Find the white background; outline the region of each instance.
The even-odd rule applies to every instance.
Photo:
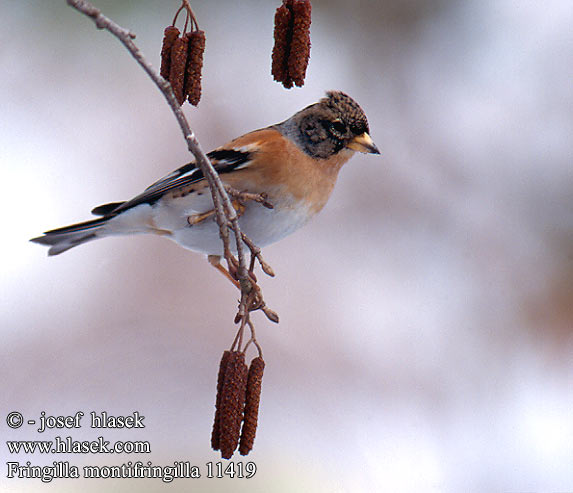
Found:
[[[573,490],[573,73],[573,5],[567,0],[541,2],[506,0],[371,2],[313,1],[312,52],[305,88],[286,91],[269,76],[273,15],[279,1],[193,2],[200,25],[207,33],[202,100],[198,109],[185,108],[192,126],[206,151],[250,130],[280,121],[334,89],[346,91],[363,106],[382,156],[356,156],[343,169],[334,194],[322,214],[302,230],[263,252],[277,273],[275,280],[261,277],[267,303],[282,316],[278,327],[256,314],[255,319],[266,362],[258,436],[249,458],[259,466],[252,480],[177,480],[167,487],[158,480],[134,481],[6,480],[6,460],[47,464],[64,459],[75,465],[120,464],[132,459],[164,464],[183,459],[201,467],[220,458],[209,447],[218,361],[233,339],[236,291],[199,256],[159,237],[137,237],[94,242],[55,258],[27,240],[47,229],[87,219],[93,205],[129,198],[190,158],[173,116],[156,89],[117,41],[61,2],[5,2],[1,3],[0,158],[2,173],[0,405],[1,438],[30,440],[70,434],[76,439],[95,439],[100,433],[86,427],[72,433],[35,433],[31,426],[11,431],[3,421],[8,411],[19,410],[27,419],[89,411],[145,415],[146,430],[105,432],[107,440],[150,440],[151,456],[11,456],[0,442],[0,483],[2,491],[151,491],[245,491],[540,492]],[[137,43],[157,67],[163,29],[170,23],[178,2],[99,1],[103,12],[137,33]]]

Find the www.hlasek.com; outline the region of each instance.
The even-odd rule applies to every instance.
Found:
[[[190,479],[201,478],[202,474],[200,466],[192,465],[187,461],[175,461],[172,466],[153,465],[151,461],[144,463],[140,461],[124,463],[120,465],[104,466],[85,466],[81,468],[63,461],[58,462],[54,461],[51,466],[37,466],[28,461],[23,465],[17,462],[7,462],[8,469],[7,478],[30,479],[40,479],[43,483],[48,483],[55,479],[77,479],[81,477],[88,479],[160,479],[167,484],[176,479]],[[254,462],[238,463],[207,462],[204,472],[207,478],[243,478],[250,479],[255,475],[257,467]]]
[[[112,444],[101,436],[97,440],[89,441],[81,441],[73,440],[71,436],[64,437],[56,436],[54,441],[7,441],[6,443],[9,453],[24,453],[31,454],[36,453],[47,454],[65,454],[70,453],[85,454],[108,453],[150,453],[152,448],[149,441],[117,441]]]

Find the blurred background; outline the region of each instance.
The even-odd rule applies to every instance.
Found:
[[[263,252],[278,277],[260,275],[267,303],[282,316],[278,327],[257,313],[254,318],[266,362],[258,435],[248,459],[259,467],[254,479],[178,480],[167,486],[159,480],[7,480],[6,461],[43,465],[67,459],[73,465],[110,465],[139,460],[165,466],[179,459],[201,467],[220,456],[209,448],[220,353],[232,343],[237,293],[203,258],[159,237],[106,238],[48,260],[45,249],[27,241],[45,230],[87,219],[92,206],[132,197],[158,178],[191,160],[177,124],[161,95],[116,39],[61,2],[1,2],[0,157],[3,175],[1,269],[0,425],[2,441],[44,439],[69,435],[78,440],[94,439],[103,433],[88,428],[37,433],[29,425],[13,431],[4,423],[7,412],[20,411],[26,419],[104,410],[113,415],[145,414],[145,430],[104,431],[105,440],[149,440],[150,455],[14,455],[1,445],[1,491],[190,491],[245,491],[542,492],[573,491],[573,4],[568,0],[406,0],[369,1],[313,0],[311,59],[304,88],[287,91],[270,78],[273,19],[279,1],[191,1],[207,40],[201,104],[184,109],[205,151],[250,130],[280,121],[334,89],[346,91],[363,106],[381,156],[358,155],[344,167],[329,205],[310,225]],[[104,13],[136,33],[138,45],[157,68],[163,30],[171,21],[179,2],[97,0]]]

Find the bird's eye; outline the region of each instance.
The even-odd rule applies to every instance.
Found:
[[[359,135],[363,133],[367,130],[364,124],[357,123],[353,123],[350,128],[351,132],[356,135]]]
[[[331,122],[331,127],[337,132],[342,134],[346,132],[346,125],[339,120],[334,120],[336,121]]]

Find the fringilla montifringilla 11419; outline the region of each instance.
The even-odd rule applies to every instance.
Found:
[[[339,170],[355,152],[380,154],[370,137],[367,119],[361,107],[345,93],[333,91],[318,102],[305,108],[283,122],[245,134],[207,154],[223,182],[238,191],[265,195],[272,208],[267,208],[255,202],[248,202],[241,213],[239,223],[242,231],[261,247],[277,241],[298,229],[323,208],[332,192]],[[49,231],[31,241],[49,246],[49,255],[56,255],[83,243],[108,236],[147,233],[159,234],[171,239],[188,249],[214,256],[221,255],[223,248],[217,224],[212,213],[213,204],[206,180],[198,167],[192,162],[167,175],[130,200],[102,205],[91,211],[100,218]]]

